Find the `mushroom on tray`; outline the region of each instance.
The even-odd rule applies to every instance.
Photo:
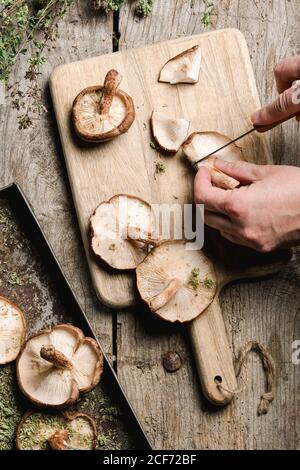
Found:
[[[27,340],[19,356],[17,363],[17,378],[19,386],[24,395],[36,405],[53,408],[65,408],[76,402],[81,392],[87,392],[93,389],[99,382],[103,369],[103,355],[97,343],[94,339],[86,337],[80,329],[68,324],[61,324],[50,329],[41,331]]]
[[[202,57],[200,48],[197,44],[196,46],[182,52],[171,59],[165,64],[160,73],[159,80],[161,82],[166,82],[171,84],[184,83],[194,84],[194,83],[198,82],[199,78],[201,63],[201,59]]]
[[[168,241],[155,248],[137,268],[137,287],[142,299],[147,303],[151,311],[163,319],[170,322],[185,322],[193,320],[209,306],[213,299],[216,293],[217,285],[216,275],[212,264],[208,258],[199,250],[188,250],[184,241]]]
[[[179,149],[183,142],[186,140],[190,123],[184,119],[178,119],[172,118],[158,112],[152,112],[151,123],[153,136],[163,151],[170,153],[176,153]]]
[[[16,437],[16,448],[19,450],[94,450],[96,446],[96,425],[94,420],[88,414],[77,412],[65,412],[58,414],[52,414],[32,411],[25,414],[22,418],[17,428]]]
[[[242,150],[237,145],[233,143],[220,151],[209,157],[208,156],[218,149],[230,142],[230,138],[217,132],[196,132],[191,134],[183,144],[183,151],[187,158],[194,166],[197,171],[202,165],[210,170],[212,181],[215,185],[227,189],[233,189],[239,186],[240,182],[219,170],[214,167],[214,159],[217,157],[226,161],[231,162],[244,161],[245,159]]]
[[[145,201],[137,197],[121,194],[113,196],[110,200],[101,203],[96,209],[91,219],[91,243],[94,253],[113,268],[121,270],[135,269],[138,264],[145,258],[149,251],[149,247],[160,244],[161,238],[155,227],[155,219],[153,211],[150,205]]]
[[[118,88],[123,77],[115,70],[110,70],[105,77],[104,85],[92,86],[82,90],[74,100],[72,111],[72,119],[75,131],[79,137],[85,141],[98,143],[110,140],[128,131],[135,118],[135,112],[133,100],[128,94]]]
[[[19,353],[26,336],[26,324],[23,312],[9,300],[0,296],[0,364],[5,364],[15,360]]]

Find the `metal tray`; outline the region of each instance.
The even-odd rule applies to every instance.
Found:
[[[66,278],[30,207],[18,185],[13,184],[0,190],[0,294],[16,303],[25,312],[28,328],[27,337],[41,329],[62,322],[73,323],[82,329],[86,335],[96,338],[85,314],[78,303]],[[105,359],[104,373],[99,385],[91,392],[82,397],[75,408],[86,411],[96,419],[98,431],[98,450],[151,449],[150,444],[126,396],[110,363],[102,349]],[[14,364],[0,367],[0,450],[13,449],[15,429],[21,415],[32,407],[20,393],[15,383]]]

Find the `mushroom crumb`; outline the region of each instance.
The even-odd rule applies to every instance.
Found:
[[[160,161],[156,161],[158,162],[155,162],[155,174],[164,174],[166,170],[166,166],[164,162]]]
[[[192,290],[197,290],[199,287],[201,283],[200,278],[200,269],[198,268],[193,268],[190,274],[188,284],[194,289]]]

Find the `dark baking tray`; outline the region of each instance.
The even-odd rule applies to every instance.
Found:
[[[18,184],[12,184],[0,190],[0,294],[16,303],[25,312],[28,328],[27,337],[39,330],[60,322],[70,322],[81,328],[87,336],[96,338],[85,314],[78,302],[57,260]],[[75,407],[89,413],[95,417],[98,427],[98,448],[103,450],[124,449],[151,449],[150,443],[129,402],[107,357],[99,344],[105,358],[104,372],[100,383],[95,390],[85,396]],[[0,424],[0,448],[6,449],[10,435],[12,443],[13,429],[22,413],[32,407],[20,394],[15,384],[14,369],[12,365],[0,366],[0,385],[3,395],[9,403],[0,403],[0,418],[2,413],[2,429]]]

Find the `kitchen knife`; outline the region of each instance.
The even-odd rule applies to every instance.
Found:
[[[243,134],[232,140],[223,146],[217,149],[206,156],[197,161],[193,163],[193,167],[194,166],[204,159],[214,155],[222,150],[227,147],[238,141],[248,135],[255,131],[262,133],[266,132],[274,128],[280,124],[289,120],[299,115],[299,112],[296,113],[274,123],[270,125],[254,125],[253,128]]]

